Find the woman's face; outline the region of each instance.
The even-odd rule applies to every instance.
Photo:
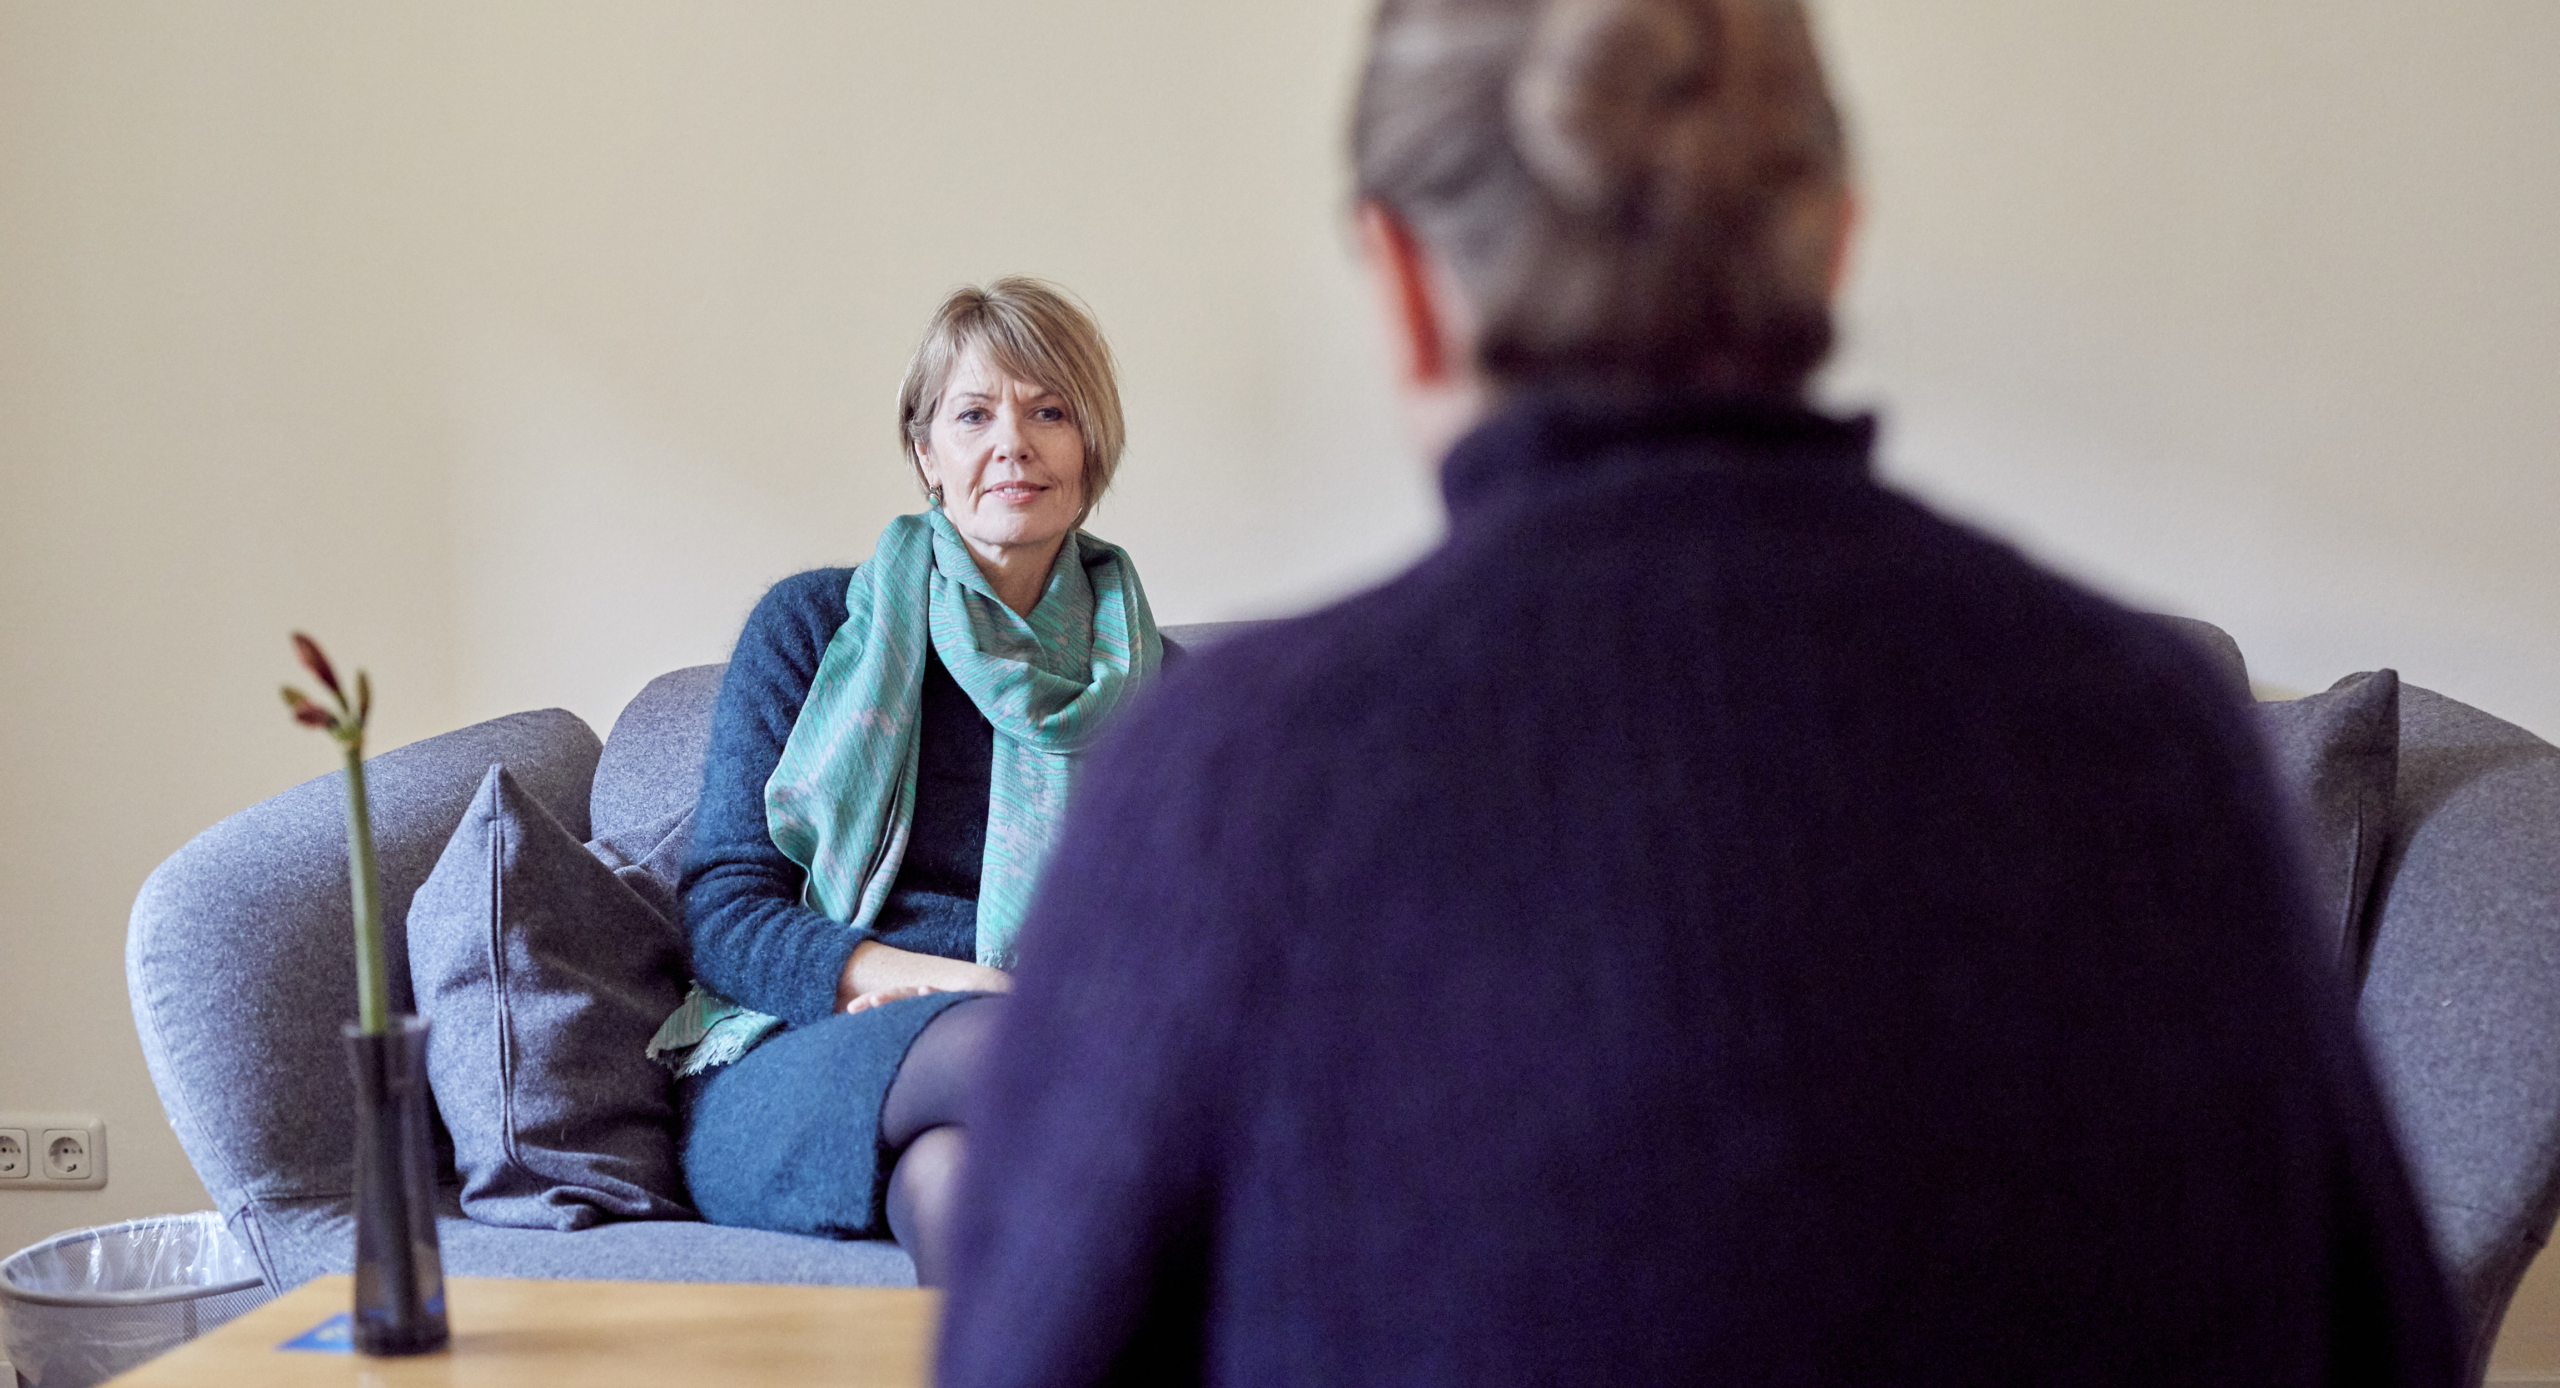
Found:
[[[929,486],[941,489],[943,509],[957,530],[982,555],[1025,547],[1053,546],[1075,526],[1084,504],[1084,440],[1067,400],[1041,385],[1012,378],[994,368],[982,351],[972,350],[955,366],[917,455]]]

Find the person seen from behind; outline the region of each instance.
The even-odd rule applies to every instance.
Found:
[[[1809,408],[1851,220],[1845,147],[1802,5],[1781,0],[1385,0],[1371,33],[1352,131],[1358,225],[1388,320],[1395,384],[1447,503],[1447,539],[1399,578],[1311,615],[1229,639],[1176,671],[1098,747],[1023,935],[1018,987],[989,1044],[956,1221],[937,1375],[950,1388],[1038,1384],[2456,1384],[2463,1373],[2446,1297],[2336,976],[2314,949],[2307,898],[2245,710],[2185,639],[1878,485],[1871,422]]]

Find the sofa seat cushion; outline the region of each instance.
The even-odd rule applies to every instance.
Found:
[[[882,1286],[914,1286],[914,1264],[888,1240],[833,1240],[687,1221],[617,1222],[572,1232],[497,1227],[462,1218],[454,1187],[440,1191],[439,1241],[447,1276]],[[352,1270],[353,1218],[345,1198],[259,1203],[232,1224],[252,1245],[273,1286],[290,1290],[313,1277]]]
[[[441,1226],[447,1270],[453,1275],[668,1281],[700,1281],[913,1286],[914,1265],[895,1243],[885,1240],[835,1240],[697,1222],[605,1225],[571,1234],[494,1227],[467,1221],[453,1221]]]

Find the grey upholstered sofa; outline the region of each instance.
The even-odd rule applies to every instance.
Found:
[[[207,829],[154,872],[139,895],[128,930],[128,985],[143,1048],[161,1098],[186,1153],[229,1224],[252,1248],[272,1288],[285,1289],[352,1265],[353,1097],[338,1029],[354,1012],[352,931],[345,872],[340,776],[313,779]],[[386,939],[395,1007],[410,1010],[408,910],[489,767],[500,764],[571,834],[588,841],[664,818],[696,797],[721,666],[700,666],[663,675],[634,698],[603,743],[581,718],[559,709],[502,716],[370,758],[367,779],[383,875]],[[448,1140],[437,1125],[447,1196],[439,1236],[451,1275],[911,1285],[914,1268],[892,1242],[843,1242],[686,1222],[613,1223],[572,1233],[495,1227],[462,1218]],[[1170,629],[1180,644],[1215,639],[1217,624]]]
[[[2560,751],[2520,729],[2437,694],[2401,687],[2398,780],[2368,914],[2375,934],[2358,996],[2366,1033],[2445,1261],[2484,1356],[2508,1300],[2560,1207]],[[312,780],[211,827],[150,877],[132,915],[127,969],[137,1025],[159,1092],[186,1151],[226,1218],[251,1244],[271,1284],[281,1289],[350,1263],[351,1096],[336,1029],[354,1010],[338,778]],[[384,873],[396,1002],[409,1004],[404,935],[408,907],[489,766],[500,763],[571,832],[587,840],[666,816],[695,796],[720,667],[703,666],[663,675],[634,699],[602,744],[579,718],[559,710],[514,714],[385,753],[368,767]],[[868,1283],[910,1282],[913,1269],[892,1244],[830,1241],[681,1222],[619,1223],[572,1232],[494,1228],[463,1220],[449,1193],[442,1233],[448,1270],[459,1275]],[[2218,630],[2193,622],[2192,632],[2245,681],[2237,648]],[[1216,638],[1216,627],[1169,632],[1187,644]]]

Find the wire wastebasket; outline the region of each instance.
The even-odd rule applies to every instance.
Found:
[[[88,1388],[212,1329],[272,1298],[252,1254],[213,1211],[134,1220],[59,1234],[0,1260],[0,1337],[22,1388]]]

